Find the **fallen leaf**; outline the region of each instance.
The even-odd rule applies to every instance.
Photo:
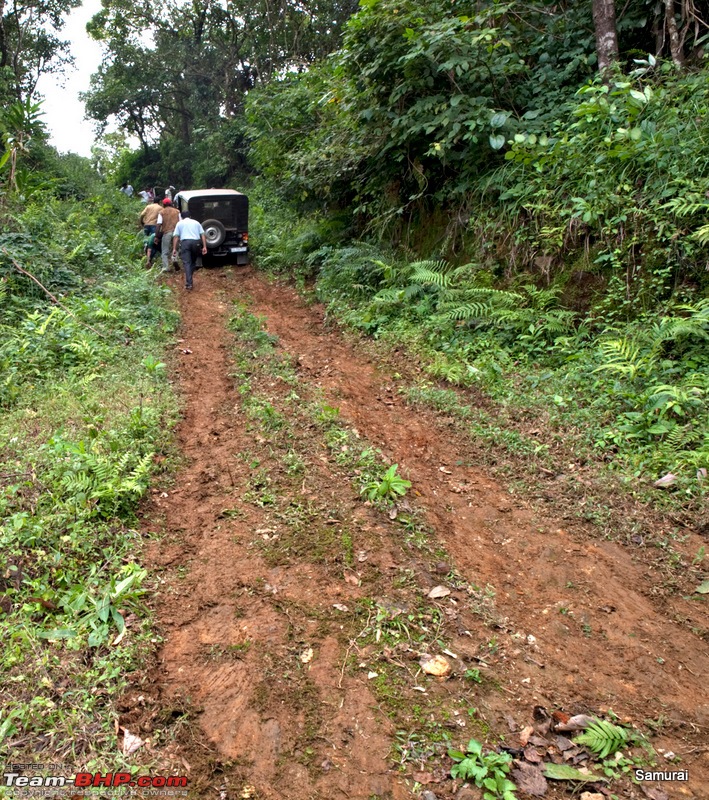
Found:
[[[602,781],[607,782],[606,778],[592,774],[588,769],[577,769],[568,765],[546,763],[544,773],[545,777],[554,780],[562,780],[584,782],[598,782]]]
[[[571,732],[583,730],[595,720],[590,716],[581,714],[570,717],[567,721],[558,723],[555,726],[555,730],[561,732]]]
[[[669,800],[669,795],[664,789],[652,787],[647,787],[641,784],[641,789],[649,800]]]
[[[529,743],[537,747],[548,747],[550,743],[544,738],[540,736],[534,735],[529,737]]]
[[[310,663],[312,661],[314,654],[313,648],[309,647],[301,653],[300,657],[300,661],[304,664]]]
[[[434,777],[431,773],[421,772],[413,772],[413,780],[422,785],[424,785],[434,782]]]
[[[522,762],[518,762],[518,767],[512,771],[511,776],[519,791],[534,797],[541,797],[545,795],[548,787],[547,781],[541,771],[533,765]]]
[[[129,756],[135,752],[144,745],[144,741],[124,728],[124,736],[122,749],[124,756]]]
[[[580,800],[606,800],[606,798],[603,794],[599,793],[591,792],[583,792],[580,797]]]
[[[332,607],[339,611],[343,612],[347,612],[349,610],[347,606],[343,604],[337,603],[332,605],[334,606]]]
[[[534,728],[531,726],[526,726],[521,732],[519,737],[520,743],[523,748],[527,746],[530,737],[534,732]]]
[[[695,590],[696,593],[705,594],[709,594],[709,580],[706,580],[698,586]]]
[[[437,677],[445,677],[451,673],[451,666],[447,659],[440,655],[435,656],[425,655],[420,658],[419,664],[425,673]]]
[[[369,671],[367,676],[369,680],[371,680],[378,677],[378,673],[374,671]]]
[[[566,751],[575,747],[574,743],[566,737],[560,736],[555,736],[555,742],[556,746],[562,753]]]
[[[443,466],[441,466],[440,468],[439,466],[439,471],[446,474],[452,474],[452,471]]]
[[[538,752],[534,747],[530,746],[524,747],[523,753],[525,760],[533,764],[538,764],[542,762],[542,758]]]
[[[666,474],[654,482],[654,487],[659,488],[666,488],[672,486],[677,480],[677,476],[671,473]]]
[[[117,646],[123,639],[126,633],[127,629],[124,625],[123,630],[118,634],[112,642],[112,646]]]
[[[359,586],[361,583],[360,579],[353,573],[349,572],[344,572],[344,579],[349,585]]]
[[[451,590],[443,585],[438,585],[432,589],[427,595],[429,599],[437,599],[445,597],[451,594]]]
[[[389,513],[389,517],[391,520],[395,520],[398,516],[398,512],[396,508],[394,507],[390,509]]]
[[[360,550],[358,553],[357,559],[359,563],[365,562],[368,558],[368,552],[364,550]]]

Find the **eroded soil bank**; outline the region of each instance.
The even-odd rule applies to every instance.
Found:
[[[653,746],[679,755],[690,782],[621,788],[620,797],[709,797],[709,701],[706,690],[709,656],[698,631],[707,630],[706,606],[676,598],[658,605],[647,588],[655,578],[651,567],[619,544],[594,538],[592,529],[573,528],[535,512],[476,465],[471,445],[446,416],[406,406],[390,373],[324,323],[322,309],[306,305],[291,288],[268,282],[251,269],[199,271],[193,293],[180,295],[183,325],[173,364],[186,402],[178,439],[185,461],[173,485],[156,490],[146,512],[146,530],[162,534],[149,553],[161,579],[156,603],[164,640],[159,662],[127,694],[121,723],[152,739],[159,760],[189,775],[194,797],[315,798],[410,798],[422,787],[441,799],[455,796],[461,787],[447,777],[446,741],[458,747],[472,737],[517,748],[536,718],[539,755],[564,761],[541,711],[597,715],[609,712],[653,735]],[[413,484],[396,517],[363,502],[356,485],[358,468],[347,460],[354,441],[373,446]],[[235,298],[247,302],[250,313],[264,316],[271,356],[262,356],[260,339],[235,338],[227,328]],[[420,673],[420,656],[447,651],[453,676],[443,682]],[[548,781],[546,797],[570,796],[575,785]],[[432,600],[427,594],[438,585],[449,592]],[[673,766],[660,755],[658,770]]]

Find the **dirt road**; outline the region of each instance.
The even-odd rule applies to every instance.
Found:
[[[178,434],[185,461],[173,485],[155,492],[145,517],[146,529],[162,535],[149,549],[161,582],[156,605],[164,639],[159,662],[126,697],[123,722],[157,738],[163,761],[188,770],[195,797],[410,799],[423,787],[442,800],[460,789],[448,776],[447,742],[459,747],[472,737],[519,748],[526,726],[535,725],[539,755],[563,761],[547,715],[612,713],[651,734],[654,747],[679,755],[690,781],[657,785],[653,796],[625,784],[621,797],[709,797],[709,700],[706,689],[709,655],[699,633],[707,628],[705,607],[679,600],[663,609],[648,591],[653,571],[621,546],[539,516],[476,465],[471,444],[445,415],[406,406],[393,377],[324,322],[321,308],[306,305],[289,287],[270,283],[252,270],[199,271],[192,294],[180,296],[183,325],[174,362],[186,406]],[[379,510],[361,499],[356,480],[374,447],[413,484],[398,512]],[[235,336],[227,329],[235,297],[249,302],[248,312],[264,317],[267,336],[259,334],[245,310]],[[443,682],[420,672],[424,654],[443,655],[453,669]],[[549,781],[546,797],[569,796],[575,783]],[[677,624],[677,608],[697,624]],[[658,770],[673,765],[660,753]],[[360,463],[350,456],[361,446]]]

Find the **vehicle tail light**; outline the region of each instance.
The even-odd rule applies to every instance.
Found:
[[[248,242],[248,233],[246,232],[247,233],[242,233],[241,237],[244,244],[247,244]]]

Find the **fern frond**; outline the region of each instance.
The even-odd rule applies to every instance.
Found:
[[[583,733],[576,737],[575,742],[585,746],[600,758],[604,759],[614,754],[630,743],[630,736],[627,730],[604,720],[595,719],[588,726]]]
[[[599,343],[599,348],[605,359],[605,363],[596,368],[594,372],[606,370],[623,374],[633,379],[641,372],[651,367],[654,362],[654,357],[642,357],[639,346],[625,338],[604,340]]]
[[[662,205],[662,208],[670,211],[680,217],[687,216],[700,212],[704,213],[709,210],[709,205],[706,201],[698,200],[693,201],[686,197],[677,197]]]
[[[397,288],[390,288],[379,291],[373,298],[373,302],[379,304],[396,304],[402,301],[405,290]]]
[[[460,321],[472,319],[481,319],[489,317],[491,312],[490,306],[484,303],[464,303],[442,312],[438,317],[444,320],[451,320]]]
[[[409,267],[411,271],[409,277],[410,283],[430,284],[445,288],[451,285],[451,277],[450,268],[447,262],[441,260],[437,261],[427,260],[411,263]]]
[[[701,433],[690,424],[683,426],[678,425],[671,431],[670,431],[665,439],[665,446],[669,452],[675,451],[679,451],[686,447],[688,444],[698,442],[701,438]]]
[[[709,244],[709,223],[699,228],[690,235],[689,238],[697,241],[701,244]]]
[[[413,284],[406,287],[403,292],[403,300],[410,300],[423,294],[423,289],[421,285]]]

